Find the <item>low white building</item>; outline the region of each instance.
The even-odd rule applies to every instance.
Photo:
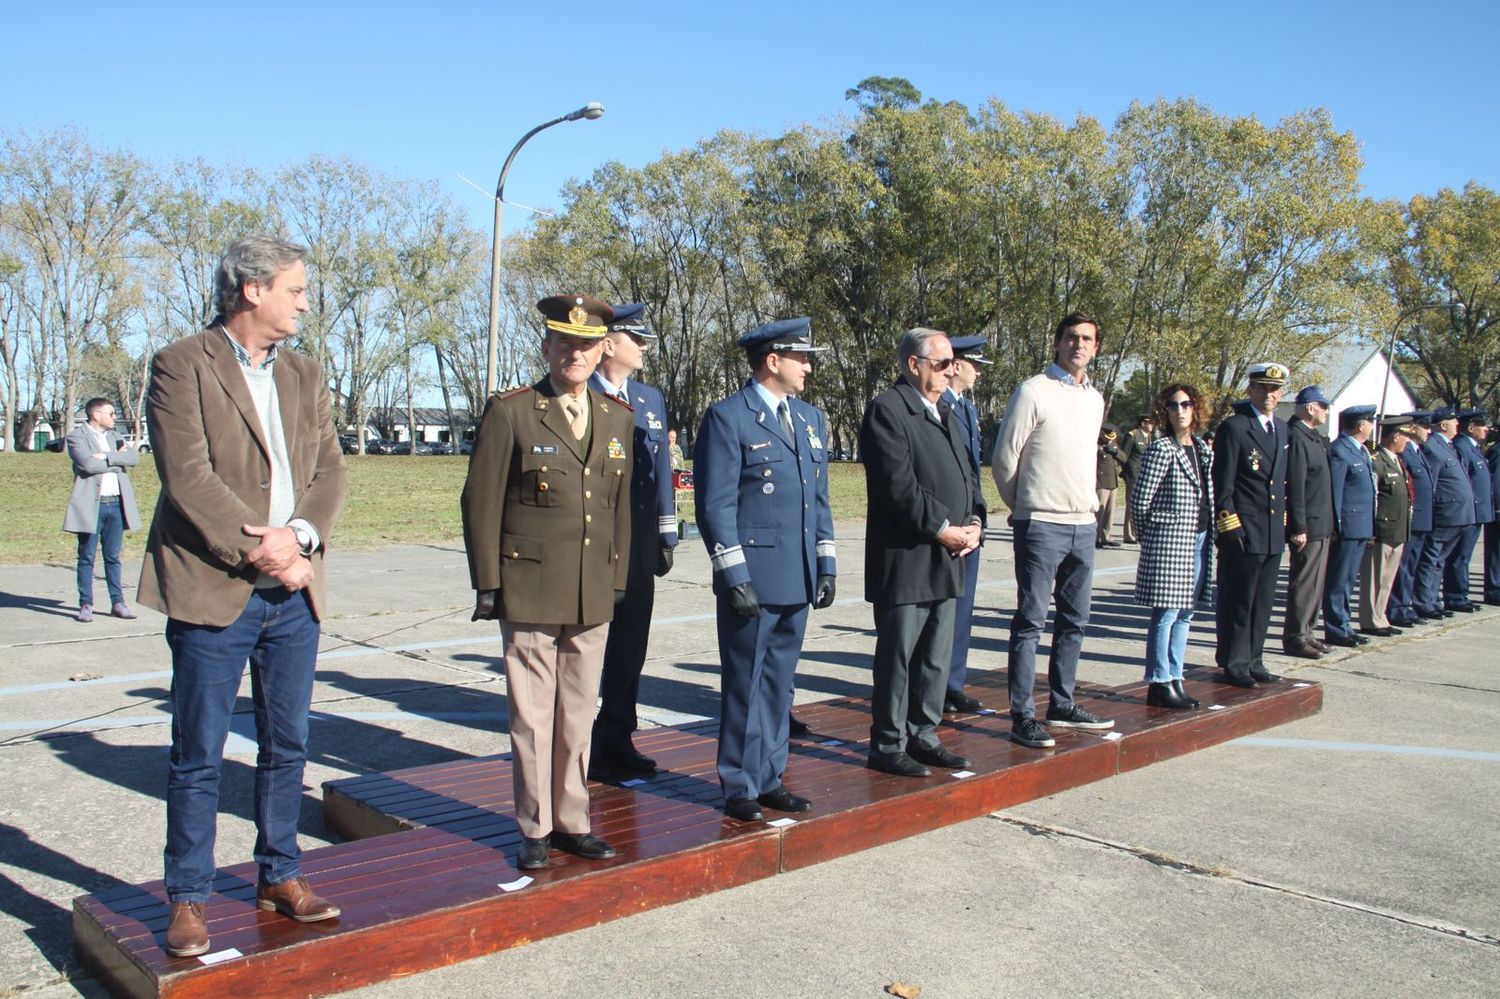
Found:
[[[1411,412],[1419,408],[1415,393],[1398,368],[1392,367],[1383,348],[1357,345],[1325,347],[1291,370],[1292,377],[1278,412],[1280,417],[1289,418],[1294,414],[1296,393],[1309,384],[1319,384],[1330,401],[1330,417],[1324,432],[1337,437],[1340,413],[1350,407],[1373,404],[1379,412],[1384,394],[1384,413],[1392,415]]]

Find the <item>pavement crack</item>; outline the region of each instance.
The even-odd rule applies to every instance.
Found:
[[[1443,681],[1436,681],[1419,678],[1393,676],[1385,675],[1366,670],[1339,667],[1330,665],[1315,665],[1306,668],[1317,670],[1325,670],[1355,677],[1400,684],[1407,684],[1479,693],[1500,694],[1500,689]]]
[[[1075,840],[1103,849],[1125,854],[1152,864],[1191,875],[1212,878],[1337,908],[1344,909],[1483,945],[1500,947],[1500,938],[1477,930],[1399,912],[1346,899],[1337,898],[1242,874],[1223,866],[1204,866],[1151,849],[1107,839],[1077,830],[993,812],[989,817],[1037,837]]]

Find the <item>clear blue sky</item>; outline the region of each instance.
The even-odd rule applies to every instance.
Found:
[[[153,161],[198,157],[273,169],[316,153],[353,158],[378,171],[438,181],[487,230],[491,201],[458,178],[463,175],[490,191],[509,147],[530,127],[595,99],[606,105],[602,120],[559,125],[531,140],[511,171],[506,200],[553,208],[562,184],[612,158],[637,166],[727,127],[769,134],[851,110],[843,91],[870,75],[907,77],[928,97],[976,106],[994,95],[1013,107],[1069,119],[1082,111],[1109,123],[1132,101],[1193,95],[1220,112],[1275,120],[1303,108],[1323,106],[1362,142],[1366,193],[1398,199],[1473,180],[1500,188],[1500,106],[1490,50],[1500,34],[1500,5],[1488,0],[1424,2],[1172,3],[824,3],[692,4],[387,2],[217,5],[211,2],[12,3],[0,18],[8,42],[0,76],[0,130],[79,126],[98,147],[123,147]],[[524,222],[519,211],[506,214],[508,231]]]

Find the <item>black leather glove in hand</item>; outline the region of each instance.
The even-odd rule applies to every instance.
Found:
[[[824,609],[834,604],[836,589],[836,577],[832,575],[819,575],[817,579],[816,592],[814,603],[815,609]]]
[[[673,567],[673,558],[674,560],[673,548],[668,546],[662,546],[659,550],[659,556],[657,565],[655,572],[655,577],[663,577],[667,575]]]
[[[500,620],[503,616],[503,600],[500,590],[481,590],[476,592],[475,607],[471,620],[475,621],[484,620]]]
[[[725,594],[731,608],[735,613],[748,618],[755,617],[760,613],[760,606],[757,594],[752,584],[747,582],[731,588]]]

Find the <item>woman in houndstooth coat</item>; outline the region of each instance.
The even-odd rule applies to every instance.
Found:
[[[1196,600],[1211,570],[1213,534],[1211,456],[1205,443],[1198,436],[1208,419],[1198,390],[1181,382],[1166,387],[1157,395],[1155,410],[1159,434],[1150,442],[1129,496],[1129,509],[1141,544],[1133,599],[1153,608],[1147,636],[1146,671],[1149,705],[1173,708],[1195,708],[1199,703],[1186,695],[1182,685],[1187,639]]]

